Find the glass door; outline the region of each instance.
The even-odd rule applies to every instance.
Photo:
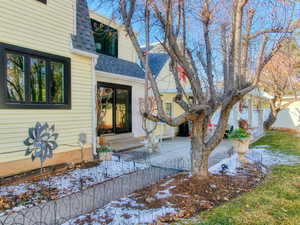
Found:
[[[131,116],[132,118],[131,111],[131,87],[122,85],[106,83],[98,82],[97,99],[97,111],[98,135],[112,133],[122,133],[131,132],[132,127]]]
[[[130,100],[131,100],[130,94],[131,96],[130,89],[121,88],[117,88],[115,92],[116,98],[116,106],[115,104],[116,110],[116,133],[120,133],[129,132],[131,131],[131,104]]]
[[[97,99],[97,121],[98,127],[97,125],[98,132],[98,136],[103,135],[101,134],[113,133],[114,131],[114,113],[113,109],[114,99],[114,90],[111,88],[101,86],[103,87],[98,87],[96,99]]]

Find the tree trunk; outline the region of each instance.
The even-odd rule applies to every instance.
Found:
[[[205,128],[203,131],[203,127],[208,125],[207,124],[203,122],[203,119],[200,119],[193,121],[192,130],[191,151],[192,151],[191,158],[192,173],[194,176],[198,176],[204,178],[208,176],[209,175],[208,168],[208,160],[210,152],[209,150],[205,148],[204,142],[205,132]]]
[[[278,112],[278,110],[271,110],[271,111],[266,121],[265,120],[263,124],[264,130],[270,130],[271,126],[274,124],[277,118]]]

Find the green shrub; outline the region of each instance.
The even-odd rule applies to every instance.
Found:
[[[247,131],[243,129],[239,128],[240,129],[236,129],[232,131],[228,137],[230,139],[241,139],[250,137],[251,134]]]
[[[110,146],[104,145],[98,145],[96,151],[98,153],[105,153],[112,152],[112,150]]]

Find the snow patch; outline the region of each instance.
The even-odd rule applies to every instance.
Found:
[[[281,153],[275,153],[269,150],[261,148],[252,148],[254,149],[250,149],[246,156],[250,163],[259,163],[264,166],[268,168],[269,168],[275,165],[292,165],[298,163],[300,163],[300,158],[296,156],[283,154]],[[237,174],[238,170],[242,165],[239,161],[237,152],[236,154],[235,152],[231,157],[223,159],[220,162],[209,168],[209,171],[214,174],[219,174],[222,169],[222,165],[224,164],[228,166],[228,168],[225,173],[229,175],[233,175]]]
[[[176,209],[169,207],[164,207],[156,209],[138,209],[127,207],[123,207],[123,205],[128,205],[128,203],[131,205],[141,205],[135,201],[129,198],[123,198],[118,201],[114,201],[106,205],[104,208],[96,210],[95,212],[70,220],[62,225],[69,225],[78,224],[75,222],[80,222],[79,224],[84,225],[98,225],[102,224],[115,225],[127,225],[125,224],[132,225],[137,225],[154,224],[159,217],[165,216],[169,214],[176,213],[177,211]],[[86,218],[90,218],[89,221],[85,222]]]
[[[269,145],[258,145],[254,147],[254,149],[259,148],[257,149],[261,148],[259,149],[264,148],[269,148],[271,146]]]
[[[162,190],[160,191],[155,194],[154,197],[157,199],[161,199],[168,198],[172,196],[172,192],[171,194],[170,190],[176,188],[176,186],[171,186],[167,188],[168,189]]]

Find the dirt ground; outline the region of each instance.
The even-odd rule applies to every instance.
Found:
[[[169,205],[180,210],[177,214],[167,216],[159,219],[162,222],[172,222],[179,218],[188,218],[203,210],[208,210],[240,195],[243,193],[250,191],[263,181],[264,176],[260,169],[253,165],[249,165],[245,168],[240,170],[239,176],[216,175],[212,175],[205,179],[200,179],[196,177],[193,177],[186,173],[182,173],[149,187],[135,193],[132,197],[139,203],[143,203],[146,208],[158,208]],[[164,198],[165,189],[166,191],[167,189],[170,194]],[[160,193],[162,194],[162,198],[155,197]]]

